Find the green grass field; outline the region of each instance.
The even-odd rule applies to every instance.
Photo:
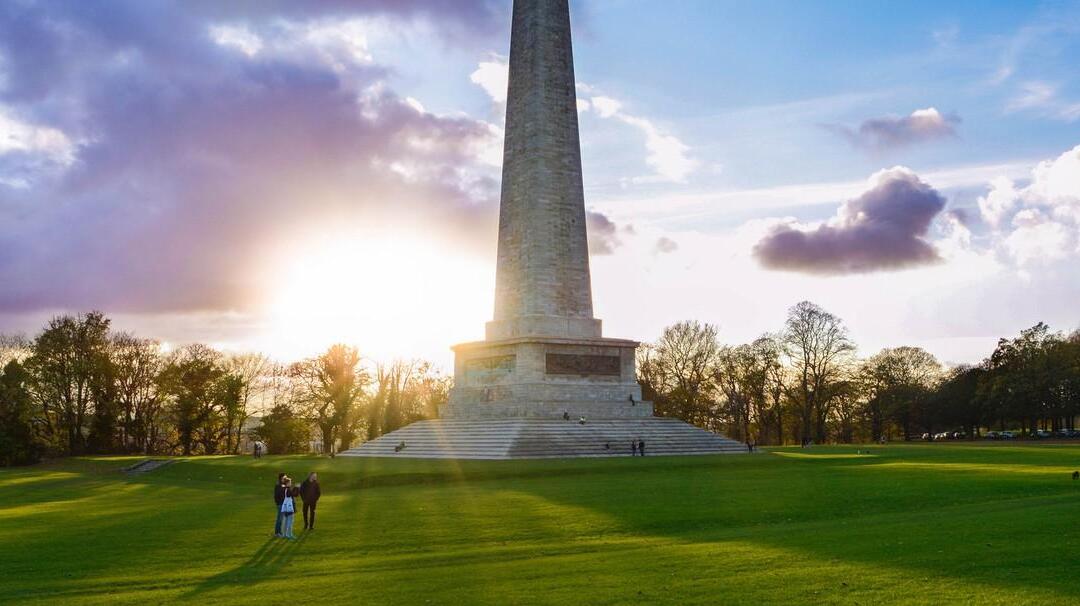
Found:
[[[6,540],[0,554],[0,602],[39,604],[206,603],[268,605],[313,601],[325,604],[680,604],[1080,603],[1080,484],[1070,474],[1080,467],[1080,446],[953,446],[917,445],[862,448],[780,449],[753,456],[506,462],[368,460],[291,457],[190,459],[134,479],[118,471],[134,459],[80,459],[0,472],[0,520]],[[320,472],[324,492],[317,529],[294,542],[273,539],[272,485],[278,469],[299,477],[311,470]]]

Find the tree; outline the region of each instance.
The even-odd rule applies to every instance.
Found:
[[[255,438],[266,442],[269,454],[292,454],[301,453],[306,451],[311,432],[308,423],[297,415],[290,405],[283,403],[279,403],[272,408],[269,413],[262,417],[261,423],[252,433]]]
[[[357,405],[367,381],[367,375],[360,366],[360,357],[356,348],[338,344],[331,347],[322,355],[294,364],[289,371],[294,381],[296,403],[306,416],[317,424],[322,435],[324,453],[331,454],[335,452],[336,443],[340,438],[342,449],[350,447],[352,439],[352,426],[357,420]]]
[[[159,342],[149,339],[142,339],[123,333],[113,337],[110,349],[115,385],[115,394],[120,416],[120,443],[123,451],[150,454],[156,453],[161,445],[163,414],[164,397],[159,388],[158,377],[164,365]]]
[[[760,362],[763,375],[763,391],[760,401],[756,403],[757,409],[756,416],[758,420],[758,439],[761,443],[772,444],[783,444],[785,439],[784,434],[787,396],[789,389],[789,372],[783,361],[783,343],[779,336],[767,334],[754,341],[751,345]]]
[[[225,421],[227,438],[226,451],[238,455],[244,425],[251,414],[253,400],[262,397],[274,384],[273,376],[276,371],[275,365],[267,356],[257,353],[245,353],[231,356],[225,359],[224,365],[228,373],[240,379],[241,388],[234,407],[228,409]]]
[[[159,387],[166,396],[170,398],[179,445],[184,456],[190,456],[197,444],[202,446],[202,454],[213,454],[217,452],[220,441],[224,436],[221,409],[231,395],[235,395],[237,387],[233,379],[220,365],[220,354],[212,349],[196,343],[176,352],[165,366],[159,378]]]
[[[715,371],[720,353],[716,326],[688,320],[666,327],[655,344],[646,347],[640,360],[640,377],[645,387],[645,394],[654,402],[656,413],[660,416],[674,417],[710,430],[718,430],[722,414],[719,402]]]
[[[916,426],[932,431],[937,419],[933,410],[928,407],[929,396],[941,377],[942,367],[935,357],[921,348],[907,346],[883,350],[863,363],[860,372],[860,378],[867,395],[866,411],[871,423],[871,437],[876,441],[883,436],[885,421],[895,421],[902,430],[905,439],[911,439]]]
[[[69,454],[79,454],[85,451],[87,423],[95,408],[95,398],[104,395],[102,385],[109,380],[108,334],[110,322],[101,312],[91,312],[86,315],[57,317],[51,320],[46,328],[33,342],[32,353],[25,362],[31,378],[30,385],[39,409],[38,421],[44,435],[49,439],[58,440],[57,446]]]
[[[765,400],[766,380],[766,372],[763,362],[751,344],[732,347],[722,347],[717,358],[715,373],[716,384],[725,397],[732,429],[729,433],[730,437],[746,442],[751,441],[751,425],[757,420],[753,415],[758,408],[755,403]]]
[[[363,414],[367,439],[370,440],[419,420],[437,417],[439,407],[447,401],[451,379],[435,372],[430,363],[419,360],[397,360],[390,363],[376,365],[374,375],[375,392],[364,405]]]
[[[839,383],[855,349],[841,320],[813,303],[804,301],[791,308],[786,322],[783,340],[787,356],[791,359],[795,381],[795,399],[799,408],[800,438],[804,441],[813,439],[823,443],[827,437],[826,424],[833,399],[837,396]]]
[[[28,386],[30,378],[24,367],[13,358],[0,369],[0,466],[23,465],[37,462],[40,456],[40,449],[34,438],[32,427],[33,401]]]

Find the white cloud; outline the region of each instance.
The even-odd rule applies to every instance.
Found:
[[[287,57],[293,61],[303,61],[325,65],[341,75],[355,68],[371,65],[374,60],[369,44],[373,31],[379,30],[377,20],[361,18],[342,20],[324,19],[300,22],[280,20],[260,31],[254,31],[245,25],[240,24],[220,23],[209,26],[209,35],[214,42],[221,46],[232,49],[252,58],[258,56]]]
[[[1000,226],[1005,218],[1019,203],[1019,193],[1015,188],[1013,181],[1006,177],[997,177],[991,182],[988,194],[978,199],[978,205],[982,218],[989,224],[994,227]]]
[[[1033,111],[1050,118],[1070,122],[1080,119],[1080,102],[1070,100],[1062,98],[1059,84],[1040,81],[1032,81],[1022,84],[1020,92],[1006,103],[1006,112]]]
[[[62,131],[52,127],[25,122],[11,114],[9,110],[0,105],[0,185],[21,189],[28,188],[38,177],[61,170],[73,164],[76,158],[77,145]]]
[[[663,130],[648,119],[627,113],[623,109],[623,102],[610,97],[597,95],[590,98],[584,106],[579,104],[579,110],[584,111],[590,109],[601,118],[618,120],[637,129],[645,135],[645,144],[647,152],[646,163],[656,172],[652,175],[635,177],[632,181],[640,183],[659,182],[685,183],[691,173],[699,168],[700,162],[690,156],[691,148],[675,136]]]
[[[700,162],[690,156],[691,149],[677,137],[665,131],[648,119],[626,113],[622,102],[611,97],[594,94],[595,88],[585,83],[576,83],[580,95],[577,101],[577,108],[580,114],[591,112],[604,119],[615,119],[640,131],[645,137],[646,163],[655,173],[630,179],[638,183],[663,182],[684,183],[692,172],[699,168]],[[481,87],[496,105],[504,105],[507,101],[509,64],[505,57],[494,55],[492,60],[479,63],[477,68],[470,76],[470,81]]]
[[[263,43],[260,37],[245,26],[222,24],[210,26],[210,35],[216,44],[237,50],[250,57],[256,55],[263,47]]]
[[[984,220],[993,228],[995,241],[1000,243],[1002,254],[1020,266],[1056,261],[1080,251],[1080,145],[1054,159],[1041,162],[1032,170],[1030,184],[1018,190],[1011,179],[999,178],[994,180],[987,195],[979,199],[980,211]]]
[[[478,67],[470,76],[470,80],[481,87],[491,98],[496,104],[506,104],[508,89],[508,62],[505,57],[494,55],[491,61],[481,62]]]
[[[20,121],[0,107],[0,155],[15,152],[23,152],[46,155],[55,161],[62,164],[70,164],[74,159],[74,144],[63,132],[55,128],[36,125]]]

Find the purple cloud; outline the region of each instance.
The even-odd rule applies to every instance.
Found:
[[[602,213],[590,210],[586,212],[586,223],[588,234],[589,252],[593,255],[607,255],[614,254],[615,249],[623,244],[618,236],[619,228],[612,220]],[[627,226],[632,231],[633,227]]]
[[[348,63],[271,53],[248,55],[214,42],[209,30],[218,23],[241,22],[256,33],[291,19],[337,24],[336,18],[380,15],[437,20],[451,43],[464,43],[465,34],[493,27],[504,11],[485,1],[389,0],[358,3],[341,0],[298,4],[284,1],[195,2],[110,2],[106,10],[97,2],[0,3],[0,63],[5,71],[0,108],[23,122],[58,129],[75,145],[74,160],[65,170],[34,170],[35,163],[21,156],[17,164],[0,158],[0,312],[99,307],[115,311],[150,312],[246,309],[274,278],[256,271],[300,226],[313,230],[349,223],[380,231],[397,224],[420,232],[436,228],[458,234],[462,243],[477,240],[476,231],[494,229],[495,177],[477,162],[477,148],[490,142],[490,126],[472,119],[430,115],[385,87],[387,68],[374,61]],[[19,178],[4,181],[5,169]]]
[[[936,108],[919,109],[907,116],[890,116],[865,120],[856,130],[842,125],[825,125],[825,128],[843,137],[856,147],[870,150],[879,151],[898,148],[938,139],[956,137],[955,126],[962,121],[957,114],[942,115]]]
[[[778,226],[754,246],[753,254],[763,266],[769,269],[827,275],[862,273],[885,270],[896,270],[940,262],[938,251],[925,238],[933,221],[945,208],[945,199],[935,190],[906,168],[898,167],[875,174],[872,188],[842,206],[835,220],[812,229],[789,225]]]

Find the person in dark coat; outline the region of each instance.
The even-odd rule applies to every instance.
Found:
[[[282,504],[286,495],[286,489],[285,482],[287,475],[283,472],[279,473],[277,482],[274,488],[274,497],[277,514],[275,525],[274,537],[282,537],[282,522],[283,524]]]
[[[645,444],[644,440],[640,440],[638,444],[638,448],[640,455],[640,456],[644,457],[645,455]]]
[[[637,454],[637,442],[633,440],[631,442],[632,456],[636,456]]]
[[[321,489],[315,472],[312,472],[300,486],[300,495],[303,501],[303,508],[304,526],[305,530],[312,530],[314,526],[317,502],[321,495]]]

